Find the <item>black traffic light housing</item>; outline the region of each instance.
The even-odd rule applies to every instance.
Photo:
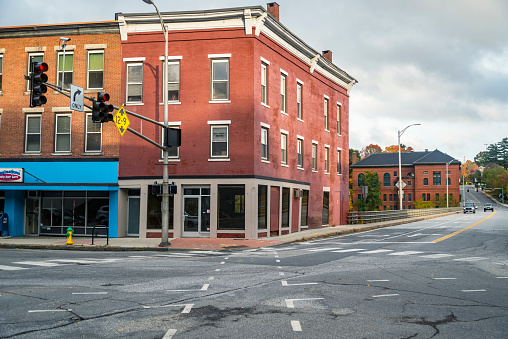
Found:
[[[110,98],[109,94],[101,92],[97,93],[97,100],[93,99],[92,110],[92,122],[103,123],[110,121],[113,121],[113,117],[110,113],[114,109],[113,105],[107,103]]]
[[[167,127],[165,129],[163,145],[165,147],[175,147],[173,146],[180,147],[181,145],[181,129],[179,129]]]
[[[45,73],[48,69],[48,65],[43,62],[32,62],[31,67],[31,73],[29,77],[30,87],[30,107],[34,107],[41,106],[47,102],[46,98],[43,94],[47,92],[47,86],[44,84],[48,81],[48,77]]]

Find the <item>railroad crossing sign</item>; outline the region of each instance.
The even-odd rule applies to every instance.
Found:
[[[122,137],[127,130],[130,124],[130,122],[124,109],[124,106],[122,105],[115,115],[113,120],[119,131]]]
[[[403,181],[401,180],[397,182],[395,186],[398,188],[400,188],[401,185],[402,190],[406,185],[407,184]]]

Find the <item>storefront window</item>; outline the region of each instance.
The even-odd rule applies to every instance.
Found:
[[[258,229],[267,229],[267,186],[265,185],[259,185],[258,188]]]
[[[323,201],[322,220],[322,224],[325,225],[329,224],[329,192],[323,192]]]
[[[159,196],[152,194],[152,185],[148,185],[148,190],[149,192],[147,202],[147,229],[162,229],[162,211],[161,209],[162,205],[162,196]],[[169,217],[168,228],[173,229],[174,203],[174,197],[170,196],[169,199]]]
[[[245,230],[245,185],[218,185],[218,230]]]
[[[281,223],[282,221],[281,227],[289,227],[289,222],[290,196],[290,188],[288,188],[284,187],[283,189],[282,187],[282,218]]]
[[[307,190],[303,190],[302,202],[301,211],[301,226],[307,226],[308,224],[308,205],[309,191]]]

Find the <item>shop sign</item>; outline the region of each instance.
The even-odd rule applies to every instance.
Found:
[[[23,172],[24,174],[23,168],[0,168],[0,181],[1,183],[10,182],[23,182]]]

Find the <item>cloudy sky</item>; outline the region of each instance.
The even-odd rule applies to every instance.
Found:
[[[372,143],[385,147],[397,143],[397,131],[410,124],[422,123],[408,129],[402,137],[401,143],[411,146],[417,151],[438,149],[461,161],[465,158],[471,160],[489,144],[495,143],[508,136],[508,0],[276,0],[280,6],[280,20],[289,29],[318,51],[332,50],[334,63],[360,81],[352,88],[350,100],[350,148],[361,149]],[[152,12],[154,8],[140,0],[0,0],[0,26],[7,26],[114,20],[115,12]],[[238,0],[154,0],[161,11],[195,10],[256,5],[266,6],[266,2]]]

